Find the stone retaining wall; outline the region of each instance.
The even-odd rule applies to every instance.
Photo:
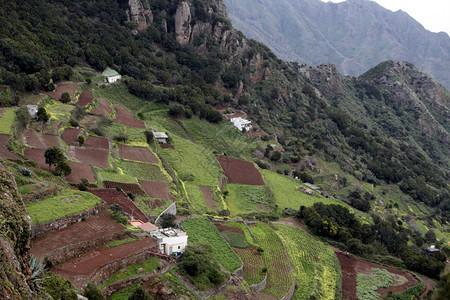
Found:
[[[35,200],[39,199],[46,196],[54,194],[55,190],[56,192],[57,187],[56,186],[49,189],[35,193],[25,196],[22,198],[24,202]]]
[[[250,285],[250,287],[254,292],[258,293],[262,291],[266,286],[268,277],[267,272],[263,281],[257,284]]]
[[[33,238],[35,238],[42,234],[50,232],[59,230],[64,228],[75,223],[80,222],[84,219],[86,219],[91,216],[98,214],[99,210],[103,210],[103,203],[94,207],[74,215],[64,217],[44,223],[31,224],[33,225],[31,227]]]
[[[169,214],[176,215],[177,213],[176,203],[174,202],[159,215],[155,221],[155,224],[158,224],[159,220],[163,214]]]
[[[89,280],[92,284],[98,285],[112,276],[116,271],[127,267],[135,264],[141,261],[149,259],[152,255],[150,253],[149,249],[146,249],[138,253],[119,259],[109,262],[99,267],[90,275]],[[157,247],[155,247],[155,251],[157,251]]]
[[[296,283],[294,279],[294,282],[289,291],[285,296],[280,299],[282,300],[290,300],[292,298],[296,288]]]

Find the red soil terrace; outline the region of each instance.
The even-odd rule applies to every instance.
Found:
[[[83,91],[80,95],[78,99],[77,104],[81,106],[85,106],[92,102],[93,98],[92,92],[90,91]]]
[[[125,159],[137,161],[150,163],[157,164],[159,162],[155,155],[147,148],[141,147],[133,147],[121,145],[119,145],[119,154],[120,158]]]
[[[253,163],[248,162],[223,156],[216,156],[216,157],[229,180],[229,183],[249,185],[263,185],[265,184],[261,174],[256,168]]]
[[[4,134],[0,134],[0,158],[3,159],[21,160],[21,158],[13,153],[8,149],[7,150],[6,145],[7,141],[11,138],[9,135]]]
[[[80,135],[81,131],[81,129],[69,128],[67,129],[65,129],[63,133],[61,135],[61,139],[65,142],[69,144],[78,144],[78,136]]]
[[[70,162],[68,163],[71,168],[71,174],[65,177],[65,179],[69,182],[75,183],[79,183],[81,182],[81,178],[86,178],[90,184],[95,182],[95,178],[94,173],[92,169],[89,164],[83,163]]]
[[[116,111],[116,117],[114,121],[122,124],[129,127],[141,128],[144,129],[146,128],[145,123],[139,120],[138,120],[132,116],[131,112],[121,106],[117,105],[114,106],[114,107]]]
[[[103,181],[103,184],[105,188],[113,188],[120,187],[123,191],[132,193],[134,195],[145,195],[145,192],[136,184],[124,183],[109,181]]]
[[[89,149],[71,146],[68,147],[70,156],[73,160],[78,161],[84,163],[91,164],[100,168],[109,168],[108,159],[109,151],[102,150],[96,149]]]
[[[170,184],[166,183],[143,181],[139,180],[139,184],[143,187],[145,191],[151,198],[162,199],[172,200],[176,200],[173,196],[169,194],[169,190]]]
[[[117,204],[121,206],[126,213],[135,217],[135,218],[144,222],[148,222],[147,216],[139,210],[139,209],[127,195],[124,191],[118,191],[114,188],[102,189],[95,188],[87,190],[91,193],[99,197],[105,202],[105,206],[109,206],[113,204]]]
[[[87,148],[109,150],[109,142],[107,138],[101,137],[87,137],[83,146]]]

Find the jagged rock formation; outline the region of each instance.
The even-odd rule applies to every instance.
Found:
[[[31,288],[29,284],[30,270],[28,263],[29,258],[27,254],[30,247],[30,241],[31,235],[30,222],[20,195],[17,190],[17,186],[13,176],[0,162],[0,298],[5,299],[32,299],[37,298],[37,294]]]
[[[175,26],[176,40],[182,45],[186,45],[189,41],[190,36],[192,28],[191,27],[191,17],[190,6],[186,1],[182,1],[178,6],[175,15]]]
[[[340,3],[327,3],[317,0],[224,0],[227,6],[234,26],[248,36],[266,44],[281,58],[288,61],[295,61],[313,66],[331,62],[345,75],[360,75],[372,67],[386,60],[409,61],[432,75],[448,89],[450,88],[450,37],[445,33],[433,33],[428,31],[420,24],[403,11],[392,12],[382,7],[373,1],[359,0],[350,0]]]
[[[144,30],[153,23],[153,16],[148,0],[128,0],[129,9],[126,10],[128,21],[136,23],[137,27],[133,32],[135,34]]]

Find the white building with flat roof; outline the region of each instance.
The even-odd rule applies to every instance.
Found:
[[[239,131],[242,131],[244,127],[248,132],[252,127],[251,122],[252,121],[245,119],[242,118],[242,117],[239,117],[235,118],[231,118],[230,120],[233,124],[235,127],[239,129]]]
[[[187,240],[188,238],[187,233],[179,229],[169,228],[162,229],[156,230],[150,232],[150,235],[155,238],[158,242],[159,246],[159,251],[161,254],[172,255],[176,252],[176,255],[180,255],[185,249],[187,245]]]

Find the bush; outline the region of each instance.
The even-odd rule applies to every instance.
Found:
[[[83,135],[79,135],[81,136],[78,136],[78,142],[80,147],[84,145],[85,141],[85,137]]]
[[[176,216],[172,214],[166,214],[168,213],[161,215],[159,222],[160,225],[164,228],[175,227],[176,224],[175,223]]]
[[[105,298],[102,294],[100,290],[94,285],[92,283],[88,283],[88,284],[84,291],[83,296],[87,297],[90,300],[104,300]]]
[[[64,103],[68,103],[72,100],[71,99],[70,95],[66,92],[64,92],[61,96],[61,102]]]
[[[78,189],[81,191],[86,191],[88,190],[89,184],[88,180],[85,178],[81,178],[81,182],[78,185]]]
[[[129,138],[127,134],[122,132],[120,133],[115,136],[114,135],[114,140],[119,141],[117,142],[122,142],[126,143],[127,142]]]
[[[168,113],[171,116],[176,117],[184,113],[184,108],[183,106],[178,104],[173,104],[175,105],[170,105]]]
[[[17,169],[21,174],[27,177],[31,177],[33,175],[32,171],[27,168],[19,166],[18,165]]]

